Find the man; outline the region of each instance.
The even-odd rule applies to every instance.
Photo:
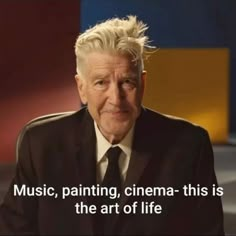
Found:
[[[0,232],[4,234],[96,235],[223,235],[223,216],[220,198],[211,190],[217,187],[213,164],[213,154],[207,131],[184,120],[162,115],[141,106],[144,91],[146,75],[143,64],[143,60],[146,54],[148,43],[148,38],[145,34],[147,26],[133,16],[129,16],[125,19],[114,18],[99,24],[89,29],[79,36],[76,42],[75,49],[77,61],[77,70],[76,81],[81,100],[87,106],[79,111],[71,114],[34,122],[27,125],[21,138],[19,150],[19,158],[14,179],[0,209]],[[119,193],[115,200],[106,196],[87,196],[83,194],[71,194],[63,198],[61,188],[76,186],[115,188]],[[112,205],[118,203],[119,211],[111,214],[102,214],[100,210],[103,205]],[[95,207],[99,211],[80,214],[77,203]],[[58,197],[51,197],[49,193],[37,192],[36,187],[50,187],[58,193]],[[162,187],[166,190],[178,190],[173,193],[149,193],[144,189],[152,191],[156,187]],[[137,209],[127,213],[124,209],[126,205],[133,206],[137,205]],[[183,186],[193,188],[193,193],[184,193]],[[24,196],[18,196],[23,194],[23,186],[29,187]],[[135,192],[138,188],[143,189],[143,193],[139,194]],[[142,209],[141,204],[146,206],[146,212]],[[154,212],[153,205],[159,207]]]

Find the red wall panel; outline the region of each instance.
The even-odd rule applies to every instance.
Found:
[[[79,32],[79,19],[80,9],[78,0],[72,0],[68,1],[60,0],[35,1],[27,0],[14,0],[8,1],[0,1],[0,99],[0,163],[9,163],[15,161],[15,144],[17,136],[24,124],[31,119],[44,114],[69,110],[74,110],[80,108],[80,102],[78,97],[74,80],[75,68],[74,43]]]

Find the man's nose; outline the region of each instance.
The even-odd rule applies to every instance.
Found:
[[[109,92],[109,97],[110,103],[111,103],[115,105],[120,105],[121,101],[124,99],[125,95],[121,85],[119,84],[114,84],[112,85],[111,86]]]

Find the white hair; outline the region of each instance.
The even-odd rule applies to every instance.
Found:
[[[148,38],[145,34],[145,31],[149,28],[142,21],[138,21],[136,16],[128,16],[125,18],[115,18],[109,19],[104,22],[98,24],[88,29],[83,33],[79,35],[77,39],[75,44],[76,64],[76,68],[77,74],[82,75],[81,71],[83,62],[87,54],[93,52],[103,52],[114,53],[127,54],[132,56],[133,61],[137,62],[140,70],[143,70],[143,60],[146,52],[145,47],[148,46]]]

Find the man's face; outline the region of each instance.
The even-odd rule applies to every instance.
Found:
[[[88,106],[88,109],[91,115],[96,122],[100,131],[110,143],[117,143],[122,140],[134,123],[140,113],[142,98],[143,97],[145,72],[140,72],[137,65],[127,56],[118,54],[114,55],[115,54],[93,52],[87,55],[83,70],[83,78],[76,77],[79,92],[82,102]]]

